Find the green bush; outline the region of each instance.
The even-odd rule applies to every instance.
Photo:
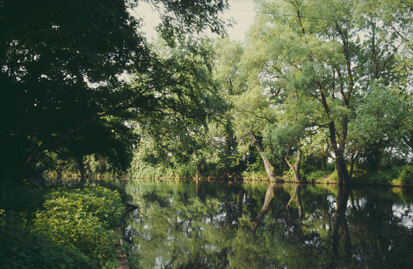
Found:
[[[3,211],[0,217],[1,236],[0,255],[0,268],[92,268],[93,266],[89,258],[78,250],[73,248],[69,248],[64,245],[59,244],[52,240],[48,235],[32,231],[27,225],[27,221],[23,218],[21,214],[11,211],[6,213]]]
[[[398,181],[399,180],[404,184],[413,184],[413,165],[406,165],[404,166],[403,166],[400,173],[398,177]]]
[[[330,173],[325,171],[319,170],[317,171],[313,171],[305,175],[307,179],[307,181],[311,182],[314,181],[318,181],[324,178],[330,174]]]
[[[116,253],[115,249],[119,239],[112,229],[118,224],[124,210],[119,193],[102,187],[88,187],[81,189],[60,189],[47,195],[49,197],[44,204],[44,209],[37,213],[33,223],[34,231],[50,236],[56,242],[76,251],[79,251],[89,257],[92,263],[96,266],[103,266],[109,261],[116,259]]]
[[[118,191],[98,186],[93,187],[50,189],[44,196],[45,201],[39,211],[27,205],[19,210],[4,204],[6,210],[0,209],[1,244],[0,249],[0,268],[114,268],[118,263],[116,249],[119,244],[121,235],[113,230],[120,224],[121,217],[124,213],[124,208],[121,197]]]
[[[321,181],[337,182],[338,182],[338,178],[337,171],[333,171],[328,177],[322,179]]]
[[[378,173],[371,173],[357,177],[356,181],[375,184],[385,184],[400,185],[413,184],[413,166],[410,164],[402,166],[396,166]]]

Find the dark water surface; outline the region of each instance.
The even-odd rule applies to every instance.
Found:
[[[127,221],[128,226],[126,231],[133,249],[134,256],[140,268],[413,268],[413,189],[407,190],[368,186],[360,187],[343,187],[323,185],[313,186],[307,185],[254,183],[246,184],[199,182],[134,181],[127,184],[126,189],[134,204],[140,208],[130,213]]]

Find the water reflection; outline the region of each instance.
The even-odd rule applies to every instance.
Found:
[[[413,268],[413,220],[412,191],[384,188],[359,188],[281,184],[235,184],[200,182],[165,182],[142,181],[128,183],[127,190],[138,209],[129,215],[127,233],[137,260],[136,266],[142,268],[351,268]]]

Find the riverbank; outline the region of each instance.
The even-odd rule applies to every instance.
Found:
[[[201,176],[195,176],[196,173],[182,173],[182,171],[169,169],[163,174],[164,170],[161,166],[158,170],[154,168],[149,172],[125,173],[121,175],[107,174],[109,173],[88,175],[86,180],[94,182],[111,182],[115,180],[130,180],[128,179],[138,180],[142,179],[147,180],[190,181],[199,180],[221,181],[244,182],[271,182],[264,171],[252,172],[244,172],[239,175],[224,176],[220,177],[215,175],[209,175],[206,173]],[[408,164],[397,166],[378,172],[371,172],[361,169],[355,169],[352,173],[352,179],[347,183],[353,185],[370,185],[400,187],[413,187],[413,165]],[[302,182],[297,182],[294,178],[293,172],[289,171],[283,175],[276,178],[278,182],[313,184],[338,184],[337,176],[334,168],[330,167],[330,169],[324,170],[318,170],[310,172],[302,172]],[[47,181],[56,183],[66,180],[75,182],[80,180],[80,176],[75,173],[63,173],[60,179],[56,180],[56,173],[52,171],[43,174]],[[350,167],[347,168],[350,172]]]
[[[0,223],[1,231],[1,245],[0,250],[1,268],[115,268],[120,266],[119,251],[123,249],[121,245],[122,233],[114,229],[121,227],[126,209],[125,205],[126,201],[125,195],[115,187],[105,186],[72,186],[68,187],[42,186],[27,183],[25,184],[3,184],[1,191]]]
[[[293,176],[288,174],[278,178],[276,181],[270,179],[264,174],[257,173],[250,176],[249,175],[237,177],[158,177],[131,177],[132,180],[149,180],[172,181],[194,181],[198,180],[213,181],[246,182],[278,182],[308,184],[330,184],[335,185],[339,184],[335,172],[330,173],[318,173],[318,176],[312,176],[301,181],[296,181]],[[352,179],[346,184],[351,185],[368,185],[377,186],[400,187],[413,187],[413,166],[406,166],[400,169],[388,170],[380,173],[370,174],[360,172],[354,175]]]

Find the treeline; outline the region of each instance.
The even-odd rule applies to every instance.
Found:
[[[77,173],[82,179],[96,175],[127,175],[137,177],[217,177],[221,178],[266,177],[275,180],[285,177],[298,181],[318,179],[327,175],[341,183],[348,183],[352,178],[373,175],[377,178],[408,180],[412,178],[413,130],[412,85],[412,7],[406,0],[386,1],[257,1],[257,17],[244,45],[227,39],[206,40],[194,35],[207,28],[222,34],[225,25],[217,15],[226,5],[226,1],[214,1],[210,3],[154,1],[157,6],[164,5],[158,41],[150,45],[139,31],[139,23],[128,10],[130,4],[120,0],[99,2],[100,8],[87,9],[82,5],[59,2],[63,12],[46,5],[36,5],[22,13],[18,4],[7,3],[2,6],[5,33],[2,37],[2,69],[0,81],[4,89],[1,100],[2,114],[10,115],[3,119],[1,163],[2,179],[21,178],[41,173],[56,177]]]
[[[222,114],[196,133],[187,132],[184,136],[163,137],[161,143],[151,136],[144,136],[135,156],[132,175],[147,177],[175,176],[248,177],[259,175],[275,180],[285,176],[296,181],[318,179],[335,171],[330,178],[344,184],[352,178],[372,178],[379,182],[398,178],[397,183],[411,183],[413,169],[411,165],[413,149],[412,66],[411,6],[405,1],[394,1],[391,5],[386,1],[367,2],[363,1],[258,1],[257,20],[250,30],[246,44],[241,44],[223,39],[214,42],[214,78],[218,85],[218,94],[225,101]]]

